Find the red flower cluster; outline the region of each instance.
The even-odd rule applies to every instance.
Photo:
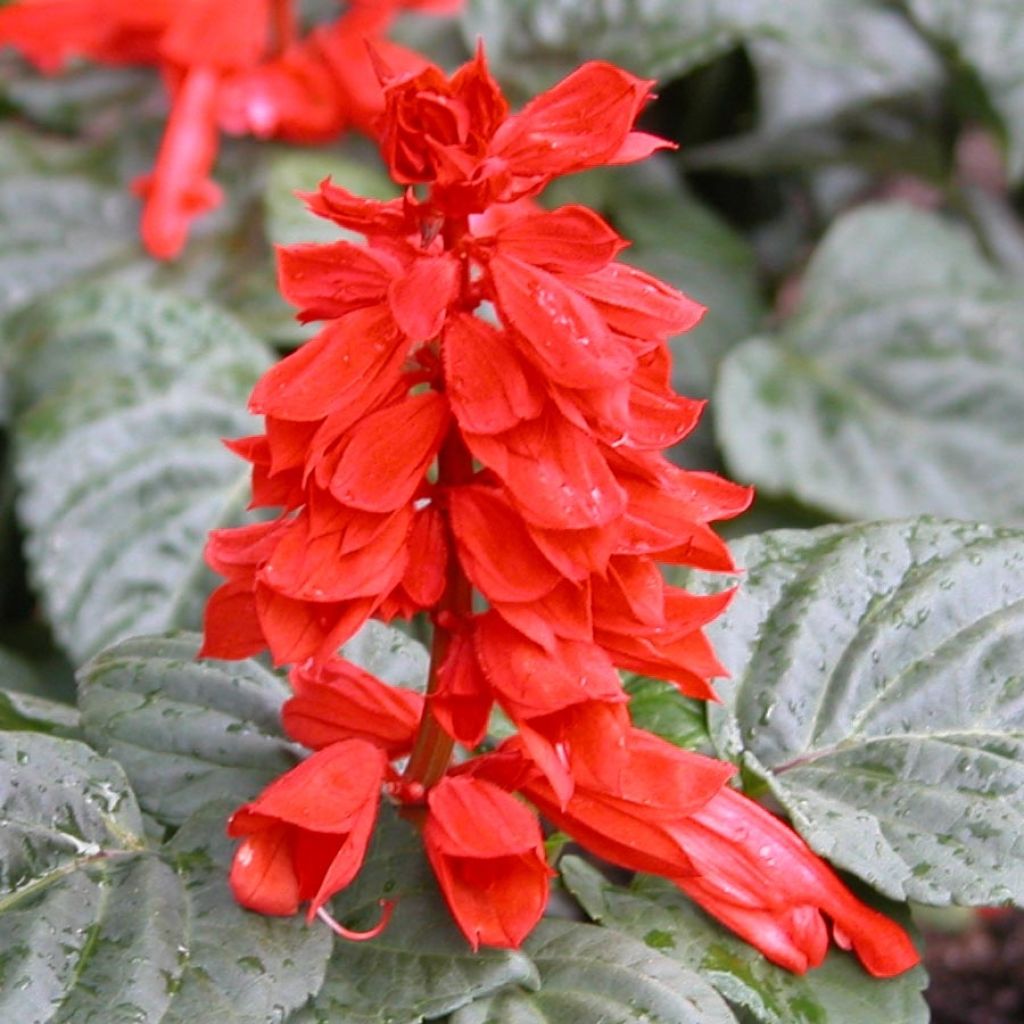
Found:
[[[625,867],[667,875],[779,963],[801,971],[825,956],[827,914],[838,942],[853,945],[873,974],[897,974],[918,960],[902,929],[858,903],[787,826],[725,787],[733,766],[682,750],[632,725],[617,668],[672,680],[684,694],[710,699],[709,678],[724,673],[701,629],[725,607],[730,595],[698,596],[666,584],[657,563],[731,571],[729,551],[707,524],[743,511],[750,492],[715,476],[677,468],[659,453],[693,429],[701,404],[672,394],[666,338],[696,324],[702,307],[658,280],[615,259],[626,243],[598,215],[578,205],[545,212],[531,200],[554,176],[642,157],[665,144],[631,128],[652,84],[607,64],[590,63],[512,116],[480,53],[449,80],[433,66],[387,86],[382,146],[394,178],[410,186],[404,198],[386,202],[359,198],[327,182],[307,200],[312,210],[367,239],[281,249],[280,286],[305,319],[327,322],[318,335],[267,373],[252,393],[251,408],[266,417],[266,432],[231,445],[253,465],[253,504],[283,509],[273,521],[211,534],[209,563],[228,579],[208,603],[204,655],[235,658],[269,647],[276,663],[291,663],[294,696],[283,709],[286,730],[317,753],[235,814],[230,831],[244,837],[231,880],[241,902],[266,912],[291,913],[307,899],[311,916],[350,879],[364,853],[381,788],[396,802],[421,805],[424,846],[454,917],[472,945],[518,945],[544,911],[549,877],[537,816],[521,798],[597,854]],[[427,696],[394,689],[334,654],[371,615],[384,620],[426,611],[435,625]],[[497,703],[518,731],[496,749],[452,767],[453,744],[477,748]],[[408,754],[404,773],[391,765]]]
[[[134,188],[146,200],[141,233],[147,249],[158,258],[173,258],[183,249],[192,219],[218,205],[222,194],[209,176],[216,157],[220,132],[309,143],[328,141],[350,126],[372,134],[383,105],[383,94],[366,45],[370,39],[381,60],[399,71],[419,70],[426,62],[418,55],[385,39],[384,32],[401,8],[448,12],[460,7],[462,0],[354,0],[342,16],[303,35],[299,30],[292,0],[71,0],[17,0],[0,10],[0,46],[13,45],[45,72],[57,73],[71,57],[84,57],[104,64],[147,64],[159,67],[172,98],[172,110],[153,172],[136,181]]]

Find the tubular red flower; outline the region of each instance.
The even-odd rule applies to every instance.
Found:
[[[672,824],[669,830],[696,868],[696,875],[674,879],[680,887],[706,910],[782,966],[799,974],[821,963],[827,951],[828,936],[822,914],[831,919],[835,941],[845,949],[852,948],[870,974],[886,978],[903,972],[918,964],[920,957],[905,931],[893,921],[857,900],[825,862],[815,855],[792,829],[759,805],[726,787],[690,816]]]
[[[352,739],[330,745],[269,785],[255,800],[240,807],[229,821],[228,834],[245,839],[235,853],[229,880],[236,899],[245,906],[269,915],[294,914],[301,902],[310,901],[306,919],[311,920],[326,901],[350,883],[361,866],[375,822],[387,758],[380,749],[362,740]]]
[[[535,816],[517,799],[491,783],[471,777],[447,777],[429,791],[428,814],[423,830],[424,847],[453,916],[474,950],[481,945],[517,948],[535,925],[546,907],[551,869],[547,866],[540,826]]]

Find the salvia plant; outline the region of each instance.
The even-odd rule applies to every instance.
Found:
[[[0,491],[0,515],[16,503],[20,526],[0,539],[0,558],[39,593],[43,654],[0,653],[0,1024],[421,1024],[925,1024],[921,934],[928,905],[1003,908],[1024,900],[1020,835],[1024,534],[971,520],[998,498],[1005,522],[1020,521],[1013,475],[1001,459],[1014,439],[1019,365],[1006,355],[1024,298],[955,228],[919,208],[881,203],[846,215],[824,238],[792,293],[780,287],[779,331],[742,341],[690,393],[714,392],[715,439],[683,381],[718,333],[748,334],[764,319],[746,248],[663,171],[677,144],[663,137],[655,83],[744,41],[769,123],[800,107],[799,125],[697,150],[709,165],[790,159],[816,131],[812,112],[842,91],[814,77],[855,39],[897,38],[901,67],[871,66],[895,97],[933,78],[943,37],[925,2],[803,5],[741,17],[721,3],[628,4],[471,0],[461,18],[472,56],[450,74],[389,32],[404,12],[435,32],[454,0],[363,0],[346,5],[285,0],[17,0],[0,8],[0,35],[49,80],[89,92],[88,65],[156,68],[159,86],[135,110],[157,112],[142,143],[107,138],[86,160],[21,127],[0,145],[0,227],[22,207],[84,225],[0,281],[9,477]],[[749,516],[776,516],[732,470],[770,496],[803,498],[803,522],[834,516],[857,521],[723,539]],[[374,141],[385,175],[317,149],[297,158],[274,145],[329,143],[352,128]],[[252,195],[264,188],[277,275],[248,261]],[[149,287],[153,281],[228,302],[287,353],[274,352],[216,306]],[[965,198],[992,251],[1015,252],[982,197]],[[88,92],[83,134],[104,136],[109,95]],[[645,60],[617,60],[637,26],[654,24]],[[29,120],[46,102],[14,88],[6,102]],[[957,418],[988,439],[969,459]],[[900,107],[861,128],[894,133]],[[137,211],[109,167],[134,177]],[[844,87],[875,96],[847,67]],[[27,597],[0,590],[0,611]],[[82,182],[95,161],[107,183]]]

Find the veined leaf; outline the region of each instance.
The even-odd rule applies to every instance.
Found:
[[[452,1024],[592,1024],[596,1021],[625,1024],[736,1024],[736,1018],[710,985],[697,974],[641,942],[615,930],[561,920],[544,919],[523,945],[540,970],[541,983],[537,991],[509,990],[468,1005],[452,1016]]]
[[[733,475],[772,495],[788,495],[844,518],[880,518],[928,512],[968,519],[1024,523],[1024,478],[1019,471],[1019,455],[1024,439],[1024,375],[1020,362],[1024,293],[988,266],[965,236],[935,216],[896,203],[857,210],[838,222],[821,245],[806,275],[800,311],[780,337],[754,339],[733,350],[723,365],[714,401],[717,431]]]
[[[81,661],[108,644],[129,635],[196,626],[213,579],[203,565],[202,550],[208,529],[239,519],[248,495],[247,466],[224,449],[220,439],[252,433],[255,424],[244,410],[248,391],[269,360],[269,352],[229,317],[213,308],[167,295],[123,287],[91,287],[53,300],[20,321],[21,372],[15,376],[15,394],[22,413],[15,423],[16,468],[22,491],[18,509],[28,535],[27,552],[32,574],[60,643],[75,661]]]
[[[290,693],[284,681],[252,659],[236,662],[196,661],[201,638],[193,633],[175,636],[132,638],[102,652],[83,668],[79,675],[79,700],[85,737],[98,751],[119,761],[130,779],[143,809],[165,824],[178,825],[211,801],[229,794],[238,805],[255,796],[270,780],[294,767],[299,759],[299,748],[285,739],[280,728],[280,707]]]
[[[984,86],[993,105],[1003,122],[1009,141],[1008,165],[1012,180],[1019,181],[1024,173],[1024,28],[1019,4],[1012,0],[973,0],[968,4],[953,0],[903,0],[903,5],[915,20],[920,29],[941,46],[954,52],[960,61],[972,68]]]
[[[121,769],[79,743],[28,733],[0,733],[0,929],[0,1018],[20,1024],[182,1024],[207,1019],[213,1013],[226,1024],[278,1024],[320,985],[332,942],[326,929],[308,929],[300,919],[266,918],[237,907],[226,885],[231,845],[222,832],[229,807],[220,802],[189,821],[162,851],[146,845],[138,806]]]
[[[686,898],[679,889],[666,879],[641,874],[629,888],[614,885],[582,859],[570,856],[561,861],[562,876],[591,918],[618,932],[622,931],[708,980],[728,1002],[745,1011],[760,1024],[879,1024],[927,1024],[930,1014],[920,992],[927,979],[922,968],[888,980],[869,979],[852,955],[834,948],[821,966],[801,976],[772,964],[753,947],[731,934]]]
[[[747,577],[734,603],[708,631],[732,678],[717,683],[724,705],[708,707],[710,730],[719,755],[741,763],[748,781],[759,780],[780,803],[815,851],[896,900],[983,905],[1024,900],[1024,673],[1024,532],[924,519],[804,531],[779,531],[741,540],[733,550]]]

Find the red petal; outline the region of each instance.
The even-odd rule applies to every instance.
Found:
[[[530,523],[541,527],[568,529],[604,525],[618,518],[625,510],[625,495],[609,468],[601,451],[589,436],[560,417],[551,413],[493,437],[467,433],[466,440],[471,452],[504,482],[516,504]]]
[[[229,876],[229,883],[235,898],[243,906],[262,914],[282,916],[297,913],[299,902],[299,886],[292,859],[289,829],[282,825],[249,835],[235,852]]]
[[[327,604],[295,600],[281,595],[258,583],[255,592],[256,605],[261,627],[275,665],[298,663],[310,658],[322,661],[334,655],[338,648],[360,628],[374,611],[378,599],[369,597]]]
[[[391,381],[399,377],[407,343],[398,330],[388,309],[382,305],[358,310],[328,325],[315,337],[270,369],[258,382],[250,398],[249,407],[252,412],[298,421],[319,420],[334,410],[360,401],[379,376]]]
[[[242,659],[258,653],[268,646],[258,621],[252,583],[248,581],[229,582],[214,590],[207,602],[204,612],[204,640],[197,656],[203,658]]]
[[[259,570],[257,580],[275,591],[292,599],[315,602],[334,602],[360,597],[381,596],[398,583],[404,571],[408,556],[406,543],[411,525],[412,509],[403,508],[389,516],[368,515],[350,511],[327,529],[307,509],[294,520],[266,563]],[[363,536],[363,529],[373,524],[372,540],[360,546],[353,545],[349,535]]]
[[[309,668],[293,669],[289,679],[297,695],[285,702],[282,711],[283,724],[289,735],[307,747],[319,749],[344,739],[362,738],[386,750],[390,757],[402,756],[410,751],[423,710],[424,698],[411,690],[386,684],[354,665],[341,659],[332,659],[319,670]]]
[[[543,212],[519,218],[500,228],[495,239],[500,253],[556,273],[585,274],[602,269],[628,244],[597,214],[585,207],[570,205],[551,212]]]
[[[583,388],[609,384],[628,378],[635,368],[635,358],[628,347],[614,339],[592,303],[549,273],[510,256],[495,255],[488,268],[495,287],[498,307],[503,321],[516,330],[526,343],[528,355],[556,382],[575,388]]]
[[[690,330],[700,321],[706,308],[650,274],[622,263],[613,263],[598,271],[584,276],[565,277],[566,285],[579,291],[592,301],[614,331],[640,339],[656,338],[661,339]]]
[[[332,183],[328,177],[320,183],[318,192],[302,195],[311,211],[348,229],[370,237],[377,235],[403,237],[413,229],[408,219],[404,200],[400,198],[384,201],[360,197]]]
[[[479,665],[469,631],[455,634],[439,674],[438,688],[430,698],[431,711],[446,732],[463,745],[471,749],[479,745],[485,736],[494,699],[490,686]]]
[[[406,273],[396,277],[390,286],[389,299],[392,312],[399,327],[414,343],[432,339],[440,333],[448,307],[457,299],[460,283],[460,264],[450,253],[435,257],[424,256],[416,259]]]
[[[286,300],[299,308],[298,318],[303,322],[338,318],[356,309],[382,303],[386,296],[387,289],[397,268],[367,248],[345,241],[329,244],[304,244],[277,247],[278,281],[280,291]]]
[[[605,652],[593,643],[559,640],[551,652],[527,639],[492,612],[480,618],[475,634],[476,650],[486,676],[507,709],[517,717],[546,714],[574,704],[592,700],[619,702],[627,699],[619,678]]]
[[[463,567],[474,584],[489,600],[506,601],[530,601],[549,593],[563,578],[544,557],[531,539],[520,516],[492,489],[476,486],[451,489],[448,496],[452,526]]]
[[[371,414],[354,429],[330,482],[331,492],[344,504],[371,511],[384,512],[393,510],[408,502],[423,481],[427,469],[436,456],[448,426],[449,410],[445,397],[429,390]]]
[[[453,411],[461,427],[474,433],[491,434],[506,430],[525,420],[539,416],[544,406],[544,388],[533,370],[524,363],[503,332],[475,316],[458,314],[449,318],[444,333],[442,347],[446,382]]]
[[[318,751],[266,787],[256,799],[245,805],[241,810],[315,832],[343,834],[349,832],[367,805],[377,805],[388,757],[379,747],[360,739],[348,739]],[[230,834],[243,834],[236,825]],[[239,822],[244,829],[244,817]]]
[[[642,80],[610,64],[590,61],[526,105],[520,113],[507,121],[493,137],[492,152],[507,160],[516,175],[553,177],[608,163],[623,147],[637,114],[649,98],[652,82]]]
[[[516,798],[486,781],[470,777],[448,777],[431,789],[428,799],[429,813],[423,832],[426,851],[455,920],[472,945],[518,946],[538,921],[547,904],[549,869],[546,863],[538,819]]]

